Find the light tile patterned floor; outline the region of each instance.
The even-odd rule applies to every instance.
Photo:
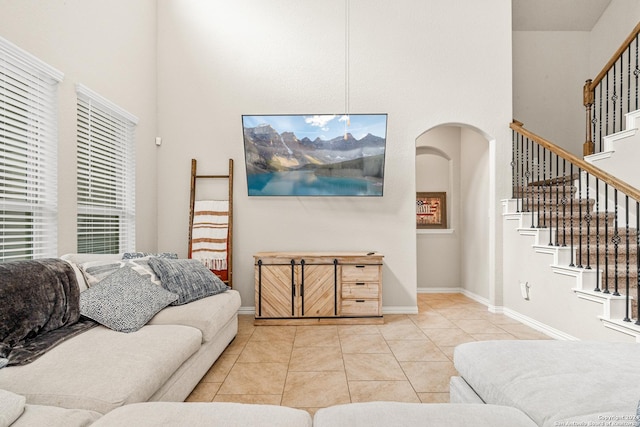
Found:
[[[488,312],[486,307],[460,294],[418,294],[419,315],[385,315],[385,325],[253,326],[253,316],[240,315],[238,335],[192,392],[187,401],[217,401],[274,404],[306,409],[312,414],[319,408],[336,404],[379,400],[413,402],[449,402],[448,386],[450,377],[457,374],[452,362],[454,346],[465,342],[500,339],[548,339],[550,338],[508,317]]]

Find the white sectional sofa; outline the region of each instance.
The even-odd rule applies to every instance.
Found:
[[[18,395],[8,396],[13,402],[13,408],[2,407],[3,398],[7,398],[7,392],[0,391],[0,409],[4,409],[8,416],[4,423],[0,414],[0,426],[23,427],[36,427],[40,426],[55,427],[119,427],[123,426],[152,427],[162,426],[169,427],[197,427],[214,426],[237,427],[379,427],[402,426],[465,427],[471,425],[485,427],[536,427],[535,423],[521,411],[510,407],[480,404],[427,404],[384,402],[352,403],[319,409],[312,418],[307,411],[274,405],[227,403],[197,403],[153,402],[129,404],[116,409],[103,416],[93,411],[65,409],[48,406],[25,405]]]
[[[116,427],[128,426],[143,427],[176,426],[202,427],[209,426],[242,427],[254,426],[269,427],[312,427],[312,419],[307,411],[273,405],[226,403],[194,403],[160,402],[135,403],[116,408],[105,415],[93,411],[77,409],[67,409],[50,406],[26,404],[23,396],[0,390],[0,427]]]
[[[226,403],[186,403],[182,402],[236,335],[240,298],[237,291],[228,290],[184,304],[163,308],[139,329],[129,333],[119,332],[100,325],[68,338],[30,363],[0,368],[0,426],[105,427],[126,425],[147,426],[199,426],[216,425],[235,426],[310,427],[369,427],[393,425],[519,427],[574,425],[611,425],[640,426],[637,411],[640,394],[640,343],[569,342],[565,341],[487,341],[462,344],[454,350],[454,365],[461,376],[450,378],[450,404],[420,404],[389,402],[352,403],[319,409],[312,418],[307,411],[279,406]],[[77,266],[119,260],[121,255],[69,255],[62,258],[73,266],[80,288],[87,292],[87,271],[81,272]],[[68,265],[64,264],[66,278],[75,276]],[[13,319],[6,310],[3,319]],[[33,288],[22,286],[30,295]]]
[[[403,426],[465,427],[470,426],[495,427],[536,427],[531,419],[517,409],[505,406],[476,404],[431,404],[388,402],[367,402],[338,405],[318,410],[314,416],[313,423],[314,427],[378,427]]]
[[[466,343],[458,346],[454,352],[454,364],[460,376],[452,378],[450,384],[450,400],[456,403],[482,403],[514,407],[525,414],[539,426],[583,425],[602,426],[638,426],[637,411],[640,398],[640,343],[562,341],[548,340],[519,341],[490,341]]]
[[[117,332],[101,325],[66,340],[32,362],[21,366],[10,366],[0,369],[0,388],[25,397],[27,404],[93,411],[100,414],[105,414],[121,406],[133,403],[152,401],[183,401],[237,334],[237,312],[240,306],[240,297],[237,291],[230,290],[186,304],[166,307],[140,329],[130,333]],[[121,259],[121,255],[69,255],[62,258],[76,266],[88,261]],[[86,289],[83,276],[76,267],[76,273],[81,289]]]

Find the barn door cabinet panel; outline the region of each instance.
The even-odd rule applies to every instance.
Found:
[[[304,324],[327,323],[383,323],[381,307],[382,265],[383,255],[375,253],[316,253],[262,252],[254,255],[255,279],[256,324]]]

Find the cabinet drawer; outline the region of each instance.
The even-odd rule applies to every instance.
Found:
[[[342,268],[341,278],[344,283],[344,281],[355,282],[376,282],[380,281],[380,265],[343,265]]]
[[[351,300],[342,300],[341,313],[342,315],[365,316],[375,316],[379,315],[378,310],[378,300],[353,299]]]
[[[342,283],[342,290],[341,294],[342,298],[351,299],[378,299],[379,293],[379,283],[353,282],[355,283]]]

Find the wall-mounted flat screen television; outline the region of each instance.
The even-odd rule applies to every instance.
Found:
[[[243,115],[242,119],[248,191],[249,196],[383,196],[387,114],[360,114],[336,115]]]

